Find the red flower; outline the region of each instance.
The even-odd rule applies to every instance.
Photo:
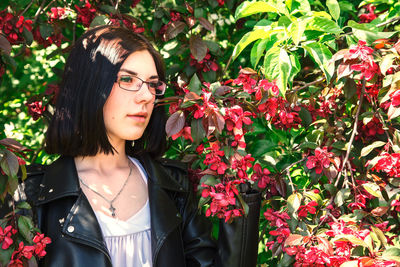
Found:
[[[318,203],[316,201],[312,201],[304,205],[300,206],[298,210],[298,216],[300,219],[303,218],[307,217],[308,213],[313,214],[317,213],[316,212],[316,208],[314,208],[318,206]]]
[[[34,252],[38,257],[43,257],[47,254],[46,253],[45,249],[47,245],[51,243],[51,239],[49,237],[45,237],[44,234],[39,233],[38,232],[34,238],[33,239],[34,244],[35,242],[34,249],[35,247]]]
[[[279,94],[279,89],[275,81],[271,82],[270,82],[267,80],[263,79],[259,81],[258,86],[256,93],[256,98],[257,100],[261,100],[262,95],[262,91],[271,91],[271,92],[274,96],[278,96]]]
[[[222,163],[221,157],[225,155],[224,150],[220,150],[219,151],[220,147],[218,143],[213,143],[210,147],[206,149],[206,151],[210,151],[206,156],[206,157],[203,162],[206,165],[210,165],[210,169],[215,171],[219,174],[224,174],[227,168],[227,166],[223,161]]]
[[[269,221],[270,221],[272,227],[276,226],[276,227],[280,228],[281,227],[289,227],[286,221],[290,219],[289,215],[285,212],[274,211],[273,209],[269,208],[264,213],[264,217]]]
[[[330,164],[330,158],[333,157],[333,153],[329,152],[328,153],[327,147],[323,147],[322,149],[320,148],[316,148],[315,151],[315,156],[309,156],[306,165],[308,169],[312,169],[315,168],[315,171],[318,175],[322,172],[323,168],[328,168]]]
[[[373,170],[386,172],[389,176],[396,177],[400,177],[400,155],[399,153],[395,153],[391,154],[385,152],[381,154],[381,157],[372,169]]]
[[[77,21],[79,24],[79,22],[83,24],[84,27],[89,27],[94,18],[96,14],[96,10],[89,2],[85,2],[87,3],[82,7],[75,5],[75,7],[77,10],[78,15],[77,17]]]
[[[10,225],[4,228],[0,227],[0,243],[2,243],[2,247],[0,247],[4,250],[8,249],[13,242],[12,238],[11,237],[14,229]],[[15,232],[14,233],[15,235]]]
[[[257,80],[253,79],[254,75],[245,73],[240,73],[238,77],[237,78],[233,80],[233,83],[237,85],[241,85],[243,86],[243,90],[248,93],[252,93],[256,91],[256,88]]]
[[[52,7],[49,13],[48,11],[47,14],[49,16],[49,20],[50,22],[54,22],[56,20],[61,20],[65,18],[66,18],[66,8],[62,7]]]
[[[394,207],[395,211],[400,212],[400,201],[396,199],[395,199],[391,202],[391,206]]]
[[[216,71],[218,70],[218,66],[214,59],[211,59],[211,55],[207,52],[206,56],[200,61],[197,61],[193,55],[191,53],[190,58],[191,58],[190,63],[191,66],[195,66],[197,70],[202,70],[203,72]]]
[[[377,18],[377,16],[374,12],[376,8],[376,7],[370,4],[368,4],[364,6],[368,11],[370,13],[362,14],[359,16],[360,20],[360,23],[368,23]]]
[[[24,42],[23,30],[26,29],[26,30],[31,32],[32,30],[32,20],[27,20],[22,16],[17,17],[12,14],[5,11],[5,10],[0,12],[0,31],[4,34],[11,45],[19,44]]]
[[[28,112],[32,117],[34,121],[38,120],[45,110],[45,106],[43,106],[42,101],[35,101],[33,102],[24,104],[28,107]]]
[[[396,107],[400,106],[400,90],[397,90],[390,94],[390,96],[391,104],[395,107]]]
[[[270,171],[266,168],[262,169],[261,165],[258,163],[256,163],[253,167],[253,173],[251,177],[251,180],[254,181],[258,181],[258,187],[262,189],[264,189],[270,182],[270,177],[268,176],[270,173]]]
[[[232,131],[234,128],[238,129],[242,129],[242,127],[243,123],[247,125],[251,125],[252,123],[250,116],[255,116],[255,115],[248,111],[243,111],[242,107],[236,105],[228,109],[227,107],[225,110],[225,114],[224,119],[225,117],[226,126],[228,131]]]

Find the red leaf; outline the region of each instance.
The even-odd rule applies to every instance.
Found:
[[[175,37],[185,29],[186,25],[184,22],[180,21],[174,21],[176,22],[172,22],[167,29],[165,35],[166,40],[169,40]]]
[[[25,147],[17,141],[13,139],[10,138],[0,139],[0,144],[5,146],[13,150],[18,151],[23,151],[28,149]]]
[[[196,35],[192,35],[189,40],[190,50],[192,54],[195,58],[197,61],[201,61],[207,54],[207,46],[200,36]]]
[[[214,31],[214,25],[213,25],[206,19],[202,17],[198,18],[197,18],[201,25],[206,29],[210,31]]]
[[[301,244],[303,240],[304,236],[297,234],[290,234],[286,239],[284,245],[285,246],[296,246]]]
[[[186,94],[184,98],[184,102],[191,101],[195,101],[201,99],[201,97],[197,94],[194,92],[190,92]]]
[[[166,123],[166,132],[168,137],[170,137],[175,134],[180,132],[183,128],[185,124],[185,117],[183,112],[181,111],[177,111],[169,117]]]
[[[10,55],[11,51],[11,45],[10,43],[4,35],[0,34],[0,50],[2,50],[5,54]]]
[[[371,213],[372,214],[375,216],[381,216],[385,214],[389,209],[389,207],[387,206],[381,206],[379,207],[378,207],[372,210]]]
[[[343,77],[350,75],[353,71],[352,69],[351,71],[350,64],[349,64],[342,63],[338,65],[337,72],[338,77],[337,78],[338,80]]]

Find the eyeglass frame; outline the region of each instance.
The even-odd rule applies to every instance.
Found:
[[[139,77],[135,75],[131,74],[125,74],[123,75],[117,76],[116,80],[115,81],[121,89],[128,91],[135,92],[140,91],[144,83],[146,83],[148,89],[151,94],[157,96],[161,96],[165,94],[166,89],[167,85],[165,81],[159,80],[157,81],[162,83],[165,85],[162,94],[153,93],[151,92],[153,91],[149,90],[150,86],[150,83],[154,83],[151,81],[145,81],[143,80]],[[121,81],[121,77],[133,77],[138,79],[142,82],[139,88],[139,86],[138,85],[138,89],[134,90],[128,89],[125,88],[120,85]]]

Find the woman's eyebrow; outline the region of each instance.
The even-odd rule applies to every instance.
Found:
[[[125,69],[121,69],[119,70],[130,74],[135,76],[139,76],[138,75],[136,72],[129,70]],[[154,76],[150,76],[149,79],[152,79],[159,78],[158,75],[152,75]]]

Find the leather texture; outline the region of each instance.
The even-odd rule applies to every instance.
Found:
[[[209,220],[198,212],[196,199],[191,189],[185,170],[185,166],[178,162],[162,159],[158,161],[152,159],[146,155],[142,155],[139,159],[147,173],[151,223],[152,254],[153,266],[160,267],[215,266],[251,267],[256,265],[258,237],[259,197],[249,196],[243,196],[249,203],[249,216],[231,224],[221,223],[220,228],[220,237],[217,244],[211,237],[212,226]],[[105,267],[111,267],[112,263],[98,223],[95,215],[87,199],[80,188],[76,168],[72,157],[61,157],[43,170],[34,171],[30,173],[22,188],[21,197],[25,198],[24,193],[33,206],[34,218],[42,232],[51,238],[52,242],[48,247],[46,256],[39,262],[39,266],[70,267],[86,266]]]

